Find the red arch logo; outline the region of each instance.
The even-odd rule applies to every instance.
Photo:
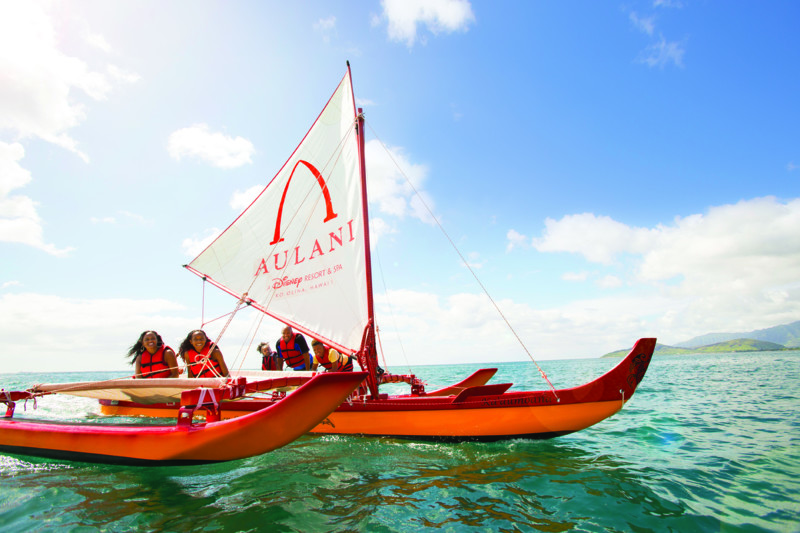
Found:
[[[304,160],[298,160],[291,173],[284,189],[280,203],[277,216],[273,239],[270,245],[274,245],[284,240],[281,234],[281,222],[285,199],[294,174],[298,167],[301,163],[306,166],[314,176],[321,188],[325,203],[326,209],[326,216],[323,222],[327,222],[338,216],[333,210],[329,191],[327,185],[323,176],[314,165]]]

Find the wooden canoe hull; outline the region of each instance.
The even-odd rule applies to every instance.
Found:
[[[316,434],[331,434],[381,436],[447,441],[481,440],[488,441],[515,438],[545,439],[567,434],[587,428],[617,413],[632,396],[645,374],[655,348],[656,339],[640,339],[628,355],[613,368],[595,380],[578,387],[554,391],[507,392],[508,385],[484,385],[487,373],[491,377],[490,370],[477,372],[481,377],[474,382],[464,381],[465,387],[451,387],[460,393],[443,396],[392,396],[382,399],[346,402],[309,431]],[[146,406],[129,402],[119,402],[116,406],[104,401],[101,409],[105,414],[157,416],[174,416],[174,408],[167,405]],[[222,417],[235,417],[267,405],[268,401],[249,400],[226,405]]]
[[[262,454],[288,444],[314,427],[341,403],[364,379],[366,373],[338,374],[330,373],[316,376],[287,397],[266,407],[232,419],[184,426],[97,425],[34,421],[10,418],[0,418],[0,452],[93,462],[145,465],[194,464],[233,460]]]

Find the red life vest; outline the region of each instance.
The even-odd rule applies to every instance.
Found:
[[[165,359],[165,351],[172,348],[162,344],[153,355],[145,349],[140,355],[140,363],[141,373],[143,378],[168,378],[172,376],[171,370]]]
[[[339,372],[351,372],[354,370],[353,363],[353,358],[349,356],[347,356],[348,358],[347,362],[342,366],[340,362],[340,365]],[[342,357],[346,357],[346,356],[342,354]]]
[[[279,342],[279,345],[281,357],[285,360],[287,364],[296,370],[307,370],[306,365],[306,360],[303,356],[303,352],[301,352],[296,339],[299,334],[296,334],[292,340],[290,346],[282,338]]]
[[[339,367],[335,372],[353,372],[353,358],[342,354],[340,354],[340,360],[338,361]],[[331,349],[324,345],[324,353],[323,360],[317,359],[318,364],[324,367],[328,371],[332,371],[334,363],[330,362],[328,355],[330,350]],[[343,366],[341,363],[341,358],[345,358],[343,357],[347,357],[347,362]]]
[[[269,352],[271,353],[262,356],[262,370],[269,371],[282,370],[282,366],[280,363],[280,358],[277,353],[273,352]]]
[[[192,375],[196,378],[217,377],[222,376],[222,371],[221,367],[217,361],[210,357],[206,361],[205,357],[209,355],[210,348],[212,344],[211,341],[207,341],[200,353],[191,348],[186,352],[187,365],[191,371]]]

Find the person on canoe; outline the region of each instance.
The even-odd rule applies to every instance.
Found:
[[[315,370],[317,366],[316,362],[309,352],[308,345],[303,335],[299,333],[295,334],[290,326],[286,326],[282,332],[282,336],[276,344],[278,355],[285,361],[287,365],[297,371],[308,370]]]
[[[352,358],[345,354],[340,354],[336,349],[326,347],[323,343],[314,338],[311,343],[315,358],[318,364],[324,367],[327,372],[353,372],[353,367]]]
[[[179,370],[175,353],[169,346],[165,345],[160,335],[156,331],[149,330],[142,332],[136,343],[132,345],[127,354],[135,368],[134,378],[178,378]]]
[[[265,371],[282,371],[284,366],[284,361],[278,354],[272,350],[268,342],[262,342],[257,346],[257,351],[262,357],[261,369]]]
[[[225,377],[229,376],[229,372],[220,349],[216,344],[211,342],[203,330],[193,330],[188,334],[179,347],[179,353],[182,359],[186,362],[187,366],[188,377],[193,378]]]

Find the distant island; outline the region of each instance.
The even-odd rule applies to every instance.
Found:
[[[748,352],[795,350],[800,350],[800,321],[745,333],[716,333],[703,335],[673,346],[656,344],[655,354],[668,355],[678,355],[704,353]],[[623,349],[603,355],[602,357],[624,357],[630,349]]]

